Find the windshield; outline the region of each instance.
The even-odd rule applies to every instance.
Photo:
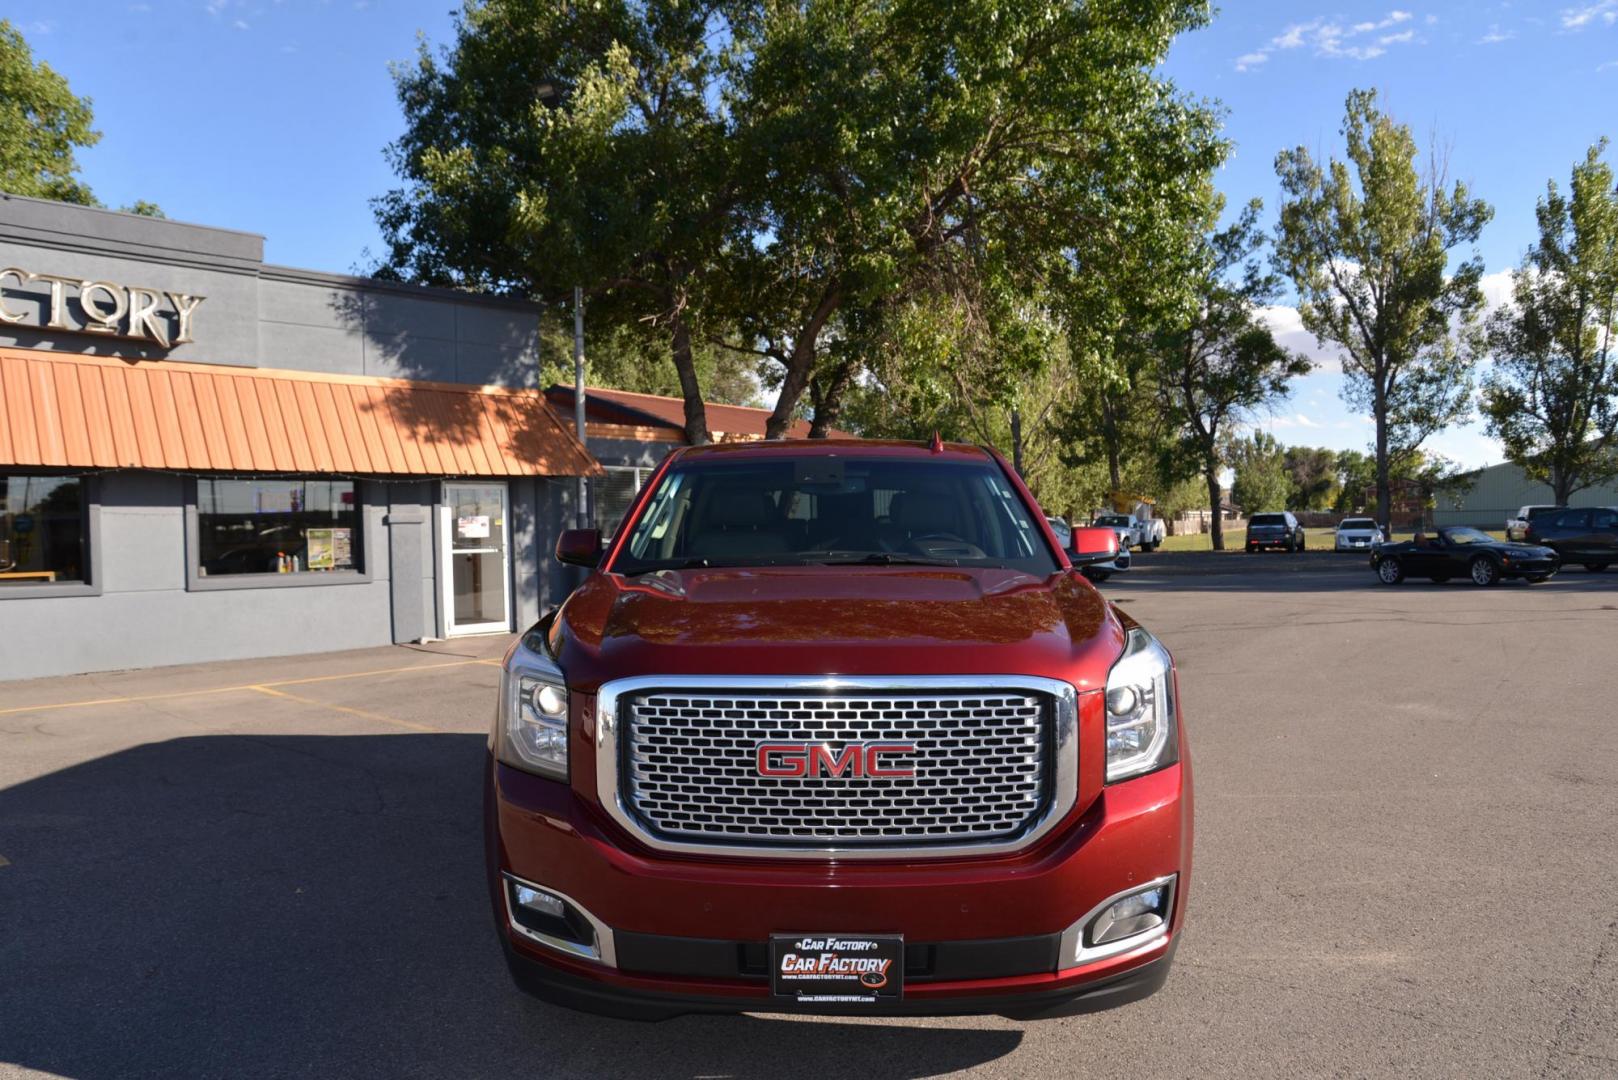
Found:
[[[1285,525],[1285,519],[1283,515],[1277,514],[1256,514],[1250,519],[1250,524],[1254,526],[1270,526]]]
[[[1459,546],[1475,544],[1488,544],[1494,542],[1493,538],[1478,530],[1469,528],[1459,527],[1445,530],[1441,533],[1449,543]]]
[[[1376,529],[1375,523],[1369,519],[1345,519],[1339,524],[1339,529],[1344,530],[1372,530]]]
[[[1129,526],[1129,520],[1126,515],[1104,515],[1096,519],[1096,524],[1104,526]]]
[[[1031,514],[1000,469],[991,462],[817,456],[760,461],[695,461],[666,472],[610,569],[623,574],[692,567],[840,564],[916,564],[1008,567],[1041,576],[1054,572],[1059,565]]]

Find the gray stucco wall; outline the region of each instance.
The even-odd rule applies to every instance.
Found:
[[[0,345],[90,354],[505,386],[537,386],[539,307],[532,303],[264,264],[262,236],[0,194],[0,267],[206,297],[194,313],[194,341],[169,348],[92,333],[42,329],[50,285],[7,278],[1,286],[9,311],[26,313],[25,325],[0,322]],[[81,325],[87,320],[71,289],[66,300],[70,324]]]
[[[91,565],[99,571],[100,596],[30,598],[19,590],[0,595],[0,622],[10,629],[0,650],[0,680],[191,662],[319,652],[382,645],[392,641],[388,540],[384,508],[369,504],[364,521],[368,581],[269,588],[186,591],[185,479],[155,473],[115,472],[100,476],[100,545]]]

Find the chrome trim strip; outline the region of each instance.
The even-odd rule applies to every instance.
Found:
[[[988,675],[938,676],[642,676],[604,682],[597,693],[595,746],[598,796],[609,815],[636,839],[656,850],[669,853],[777,859],[905,860],[998,855],[1023,849],[1039,841],[1069,814],[1078,799],[1078,737],[1077,690],[1067,682],[1028,676]],[[619,773],[621,751],[618,721],[620,700],[626,695],[645,689],[755,691],[767,692],[1024,690],[1047,694],[1054,705],[1052,739],[1054,764],[1053,797],[1045,814],[1019,835],[1001,840],[953,844],[866,846],[749,845],[696,843],[661,839],[644,828],[624,801]]]
[[[1176,900],[1178,874],[1172,874],[1133,885],[1112,895],[1094,907],[1065,931],[1060,940],[1057,971],[1079,966],[1134,950],[1167,936],[1172,928],[1174,907]],[[1110,906],[1130,895],[1163,885],[1167,886],[1169,919],[1159,926],[1122,940],[1088,948],[1083,947],[1083,933],[1093,920]]]
[[[617,968],[614,931],[582,905],[566,894],[552,887],[520,878],[502,870],[502,895],[509,928],[516,933],[540,945],[573,957],[592,961],[611,968]],[[543,891],[561,898],[584,917],[594,932],[596,943],[594,948],[542,933],[521,925],[513,917],[510,887],[512,883]]]

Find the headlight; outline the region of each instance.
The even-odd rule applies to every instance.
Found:
[[[563,780],[568,777],[568,730],[569,698],[564,677],[559,667],[545,657],[520,646],[512,654],[503,672],[499,727],[499,757],[505,763],[517,768]]]
[[[1177,722],[1172,661],[1167,651],[1145,629],[1130,629],[1125,650],[1108,675],[1106,694],[1106,779],[1109,783],[1149,773],[1178,761]]]

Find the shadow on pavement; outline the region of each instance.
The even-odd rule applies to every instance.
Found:
[[[992,1061],[1018,1048],[1020,1031],[695,1016],[647,1026],[576,1014],[529,1000],[511,986],[493,932],[483,881],[479,826],[482,735],[197,737],[141,746],[0,791],[0,944],[0,1060],[68,1077],[317,1075],[322,1076],[822,1076],[850,1071],[887,1077],[928,1077]]]

